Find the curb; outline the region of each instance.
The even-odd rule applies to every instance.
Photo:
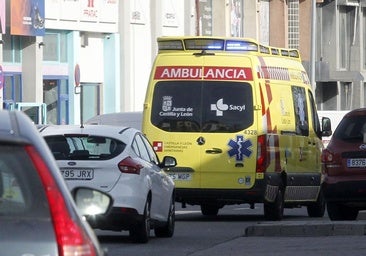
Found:
[[[364,236],[366,233],[366,221],[338,221],[318,222],[314,221],[310,222],[304,221],[298,221],[300,222],[286,223],[271,222],[269,223],[260,223],[256,225],[250,226],[247,227],[243,235],[248,237],[253,236],[282,236],[280,237],[289,236],[289,237],[296,236],[300,237],[317,236]]]

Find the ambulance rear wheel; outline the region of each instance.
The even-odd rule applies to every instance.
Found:
[[[284,206],[284,201],[283,194],[282,190],[279,189],[276,196],[275,200],[272,202],[265,202],[264,205],[264,216],[266,220],[277,221],[282,219],[283,218]]]
[[[202,206],[201,204],[201,211],[203,215],[208,216],[216,216],[218,214],[219,208],[218,206],[212,205],[207,205],[203,204]]]

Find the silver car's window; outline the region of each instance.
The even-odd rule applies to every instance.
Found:
[[[49,217],[49,210],[47,200],[44,189],[39,176],[33,164],[22,146],[0,145],[0,218],[7,217]]]
[[[105,160],[113,158],[123,152],[126,146],[126,144],[116,139],[102,136],[98,136],[78,135],[75,134],[71,135],[62,135],[50,136],[44,137],[53,154],[56,160]]]

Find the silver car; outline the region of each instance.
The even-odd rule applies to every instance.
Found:
[[[0,255],[10,256],[15,255],[105,255],[93,231],[89,225],[83,218],[81,214],[105,214],[110,208],[112,200],[108,195],[97,190],[81,187],[77,187],[72,191],[76,204],[62,177],[52,154],[44,140],[40,135],[35,126],[27,116],[22,111],[10,111],[0,110],[0,251]],[[80,206],[79,210],[76,205]]]

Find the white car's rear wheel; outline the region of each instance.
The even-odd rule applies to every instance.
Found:
[[[130,235],[134,242],[141,243],[147,243],[150,235],[151,222],[150,213],[150,208],[151,210],[150,203],[150,199],[148,199],[145,206],[144,212],[143,219],[134,226],[130,231]]]

